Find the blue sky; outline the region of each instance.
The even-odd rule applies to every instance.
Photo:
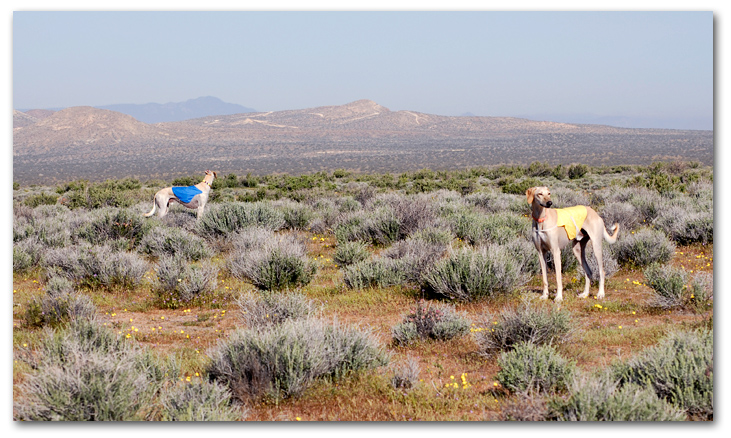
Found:
[[[177,102],[208,95],[263,111],[294,109],[343,104],[360,99],[370,99],[393,110],[411,110],[443,115],[518,116],[546,120],[586,122],[626,118],[645,126],[687,129],[713,129],[713,12],[14,12],[13,17],[13,107],[26,109],[126,103]]]

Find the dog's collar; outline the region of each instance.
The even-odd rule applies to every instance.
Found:
[[[205,183],[210,187],[212,187],[210,183],[208,181],[204,180],[201,182]]]
[[[536,218],[534,215],[533,218],[537,223],[541,223],[545,221],[546,220],[546,216],[544,216],[541,218]]]

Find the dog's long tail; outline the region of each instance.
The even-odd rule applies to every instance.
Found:
[[[156,199],[153,199],[153,206],[151,211],[145,214],[144,213],[144,217],[150,217],[155,213],[157,206]]]
[[[613,227],[612,226],[613,232],[611,236],[604,227],[603,234],[604,239],[610,244],[612,244],[616,242],[619,233],[619,229],[620,227],[618,223],[615,223]]]

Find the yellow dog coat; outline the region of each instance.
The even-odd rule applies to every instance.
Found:
[[[587,216],[587,211],[586,206],[581,205],[572,207],[560,209],[555,209],[557,216],[557,227],[564,227],[565,230],[569,239],[570,240],[574,239],[581,228]]]

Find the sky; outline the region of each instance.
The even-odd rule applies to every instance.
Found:
[[[12,59],[13,107],[21,109],[178,102],[210,95],[263,112],[342,104],[368,98],[390,109],[445,115],[512,116],[579,123],[623,120],[646,127],[686,129],[713,129],[713,12],[548,12],[460,11],[353,12],[349,11],[211,12],[45,12],[16,10],[12,15]]]

